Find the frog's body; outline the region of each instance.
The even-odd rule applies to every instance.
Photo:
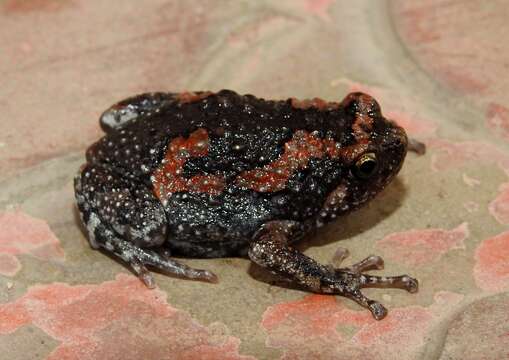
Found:
[[[214,275],[207,271],[191,269],[167,257],[169,253],[198,257],[215,257],[247,255],[254,261],[314,291],[343,294],[370,308],[377,319],[386,315],[381,305],[347,289],[352,280],[357,286],[378,284],[416,290],[417,282],[409,277],[378,278],[360,274],[363,269],[381,266],[381,258],[373,257],[356,269],[331,270],[291,248],[288,244],[311,232],[317,227],[359,207],[383,189],[399,171],[406,153],[407,139],[404,130],[383,118],[377,103],[368,95],[357,93],[348,95],[342,103],[327,103],[318,99],[300,102],[294,99],[283,101],[269,101],[224,90],[218,93],[144,94],[118,103],[101,115],[101,125],[107,134],[87,150],[87,161],[76,178],[76,197],[92,245],[113,252],[126,261],[148,286],[153,286],[153,280],[145,265],[150,265],[184,277],[214,280]]]

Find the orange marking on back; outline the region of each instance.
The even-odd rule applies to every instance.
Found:
[[[339,103],[335,102],[328,102],[320,98],[316,97],[312,99],[306,99],[300,100],[296,98],[290,98],[292,107],[296,109],[306,110],[311,108],[315,108],[321,111],[331,109],[336,109],[339,107]]]
[[[331,139],[322,139],[304,130],[300,130],[296,132],[291,140],[285,144],[285,151],[278,159],[262,168],[255,169],[244,172],[237,178],[237,183],[244,188],[262,192],[272,192],[279,191],[284,189],[288,180],[296,171],[306,168],[311,158],[322,158],[327,155],[331,158],[337,158],[342,157],[342,152],[335,141]]]
[[[203,99],[213,94],[212,92],[208,91],[199,94],[194,92],[184,92],[177,94],[176,98],[183,104],[195,102]]]
[[[189,135],[187,139],[181,136],[174,139],[170,142],[167,151],[160,167],[153,172],[152,181],[155,195],[162,201],[167,200],[173,193],[187,191],[191,192],[206,193],[214,195],[220,194],[224,187],[224,177],[217,175],[197,175],[188,179],[183,177],[182,174],[184,165],[187,160],[194,157],[202,157],[208,155],[209,143],[209,139],[207,130],[200,128]]]
[[[356,139],[360,141],[367,139],[369,139],[371,130],[373,130],[374,120],[370,115],[370,112],[375,106],[378,107],[376,100],[372,97],[366,94],[360,93],[351,93],[345,97],[345,99],[341,102],[341,106],[346,108],[353,102],[357,102],[358,109],[355,115],[355,119],[352,125],[352,130]]]

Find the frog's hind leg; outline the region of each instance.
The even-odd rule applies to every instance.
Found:
[[[162,107],[175,101],[175,94],[169,93],[153,92],[155,93],[145,93],[125,99],[113,105],[105,111],[103,113],[100,117],[100,124],[102,129],[107,133],[120,129],[129,123],[142,116],[146,116],[159,111]]]
[[[362,295],[361,288],[369,287],[383,287],[404,289],[410,292],[416,292],[418,287],[418,281],[406,275],[391,277],[383,277],[367,275],[361,272],[371,269],[380,269],[384,266],[381,258],[373,255],[368,257],[348,268],[338,268],[322,265],[288,245],[288,240],[292,238],[294,230],[299,230],[300,224],[292,221],[275,221],[267,223],[255,234],[248,253],[250,258],[256,263],[297,283],[312,291],[320,293],[337,294],[351,299],[370,310],[375,319],[382,319],[388,313],[383,305]],[[347,252],[340,250],[337,260],[342,260],[347,257]]]
[[[155,282],[153,276],[147,268],[149,266],[157,269],[164,273],[187,279],[200,280],[210,282],[217,282],[216,275],[206,270],[195,269],[171,259],[164,253],[156,252],[155,250],[139,248],[128,242],[121,239],[110,231],[109,233],[106,229],[96,229],[96,234],[104,240],[104,248],[108,250],[124,261],[129,264],[134,273],[140,278],[147,287],[151,288],[155,288]]]
[[[99,165],[86,165],[75,179],[75,187],[78,206],[83,222],[87,228],[90,243],[93,248],[101,248],[105,251],[115,255],[130,265],[131,268],[148,287],[154,287],[154,279],[145,266],[153,267],[165,273],[185,278],[215,282],[217,277],[209,271],[193,269],[183,264],[179,263],[156,251],[166,240],[166,216],[161,204],[147,188],[141,185],[133,189],[129,188],[122,177]]]

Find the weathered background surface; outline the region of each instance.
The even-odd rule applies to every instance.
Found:
[[[135,359],[351,359],[426,359],[500,359],[509,357],[509,69],[509,7],[506,0],[350,1],[331,0],[221,1],[154,0],[149,2],[82,0],[0,0],[0,359],[106,359],[112,358]],[[388,305],[391,314],[381,322],[373,321],[368,312],[341,298],[314,295],[278,286],[278,280],[252,267],[246,259],[188,260],[190,264],[215,271],[222,280],[217,286],[157,276],[159,289],[149,292],[120,264],[89,247],[77,223],[73,205],[72,177],[82,161],[84,148],[101,135],[96,118],[111,103],[136,93],[155,90],[217,90],[225,87],[270,98],[315,97],[338,101],[352,88],[372,93],[380,102],[385,113],[404,125],[412,136],[426,142],[430,151],[421,158],[410,153],[399,179],[368,207],[324,229],[302,248],[322,262],[328,262],[338,246],[349,248],[354,260],[376,252],[386,257],[386,274],[408,272],[421,280],[420,293],[413,295],[395,290],[375,290],[368,293]]]

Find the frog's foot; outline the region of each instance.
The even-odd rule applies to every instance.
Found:
[[[340,295],[351,299],[370,310],[375,319],[379,320],[386,316],[387,311],[383,305],[364,296],[361,291],[362,288],[371,287],[397,288],[406,290],[412,293],[416,292],[418,288],[418,281],[407,275],[387,277],[364,274],[364,271],[383,268],[383,260],[378,256],[372,255],[356,263],[348,268],[336,268],[322,265],[288,245],[288,241],[294,229],[299,229],[299,223],[284,221],[266,223],[255,236],[248,252],[249,256],[254,262],[299,284],[314,292]],[[349,252],[341,248],[336,254],[336,261],[345,259]]]
[[[418,155],[424,155],[426,151],[426,146],[424,143],[417,140],[413,138],[409,138],[407,147],[408,151],[410,151],[414,152]]]
[[[108,108],[100,117],[100,124],[103,130],[107,133],[120,129],[125,126],[125,125],[142,116],[148,116],[153,113],[158,112],[165,105],[175,101],[174,93],[167,93],[156,92],[152,93],[146,93],[134,96],[121,101]]]
[[[150,266],[167,274],[187,279],[197,280],[215,283],[218,281],[217,276],[208,270],[195,269],[171,259],[168,252],[158,253],[149,249],[141,249],[125,241],[118,240],[114,247],[114,253],[123,260],[130,264],[131,268],[145,284],[148,288],[155,288],[155,283],[152,275],[148,270],[146,266]]]
[[[384,267],[384,260],[379,256],[371,255],[347,268],[333,269],[336,278],[339,278],[333,289],[337,286],[340,290],[342,295],[352,299],[361,305],[369,309],[377,320],[384,318],[388,312],[383,305],[366,297],[361,293],[360,289],[368,287],[380,287],[404,289],[411,293],[417,292],[418,288],[418,284],[417,280],[412,278],[407,275],[386,277],[384,276],[375,276],[362,273],[369,270],[382,270]],[[349,256],[348,250],[340,247],[336,252],[333,259],[333,263],[338,266],[345,259]]]
[[[392,288],[404,289],[411,293],[417,292],[418,288],[418,284],[417,280],[407,275],[395,276],[378,276],[363,274],[364,271],[375,269],[381,269],[383,266],[383,260],[378,256],[370,256],[353,265],[349,268],[334,269],[334,274],[331,282],[328,287],[323,287],[323,292],[337,293],[353,300],[371,311],[375,319],[379,320],[385,317],[387,312],[384,306],[376,301],[370,299],[363,295],[360,289],[369,287]]]

